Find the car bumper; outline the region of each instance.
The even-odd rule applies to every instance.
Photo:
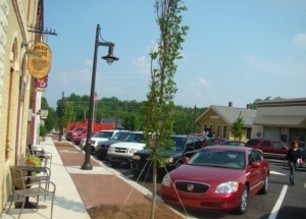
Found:
[[[108,148],[97,148],[96,151],[96,155],[100,157],[104,157],[105,158],[107,156]]]
[[[132,155],[122,154],[112,154],[108,153],[106,158],[107,158],[108,161],[113,162],[119,163],[123,162],[127,162],[130,163],[132,159]]]
[[[238,207],[240,203],[240,199],[241,195],[237,193],[233,194],[218,194],[210,192],[199,194],[190,193],[177,191],[177,193],[173,191],[170,187],[161,186],[161,196],[164,202],[171,204],[180,206],[183,205],[188,208],[196,209],[209,210],[214,210],[227,211],[232,210]]]

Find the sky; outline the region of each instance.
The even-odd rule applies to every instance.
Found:
[[[178,89],[174,99],[175,104],[187,107],[208,107],[212,105],[227,106],[230,101],[234,107],[240,107],[245,108],[248,103],[253,103],[257,98],[264,99],[268,97],[297,98],[306,97],[306,0],[185,0],[184,5],[189,9],[182,13],[183,18],[182,25],[190,26],[181,52],[184,58],[177,61],[177,71],[174,78]],[[149,90],[150,76],[150,50],[159,37],[159,27],[156,22],[156,14],[154,8],[154,0],[91,0],[87,1],[75,0],[44,0],[44,28],[55,29],[57,36],[47,36],[47,42],[52,52],[51,72],[49,72],[47,89],[44,95],[51,107],[56,107],[56,101],[62,98],[62,92],[67,97],[73,93],[81,96],[90,94],[95,37],[97,24],[101,25],[101,37],[105,40],[115,43],[114,54],[120,60],[110,65],[99,57],[107,55],[107,48],[100,46],[98,52],[95,89],[99,98],[117,97],[120,101],[129,100],[144,101]]]

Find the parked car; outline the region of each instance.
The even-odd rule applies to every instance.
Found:
[[[217,137],[215,138],[211,138],[205,141],[204,146],[217,145],[221,144],[229,139]]]
[[[100,131],[94,134],[91,138],[91,153],[95,153],[96,146],[97,146],[99,142],[101,142],[109,140],[109,138],[111,138],[114,134],[118,132],[120,130],[104,130]]]
[[[87,132],[85,133],[81,136],[75,139],[81,138],[80,139],[80,143],[78,145],[81,147],[79,148],[84,148],[84,147],[86,144],[87,136]],[[91,135],[92,136],[96,134],[98,132],[92,132]]]
[[[256,139],[251,139],[246,142],[245,146],[247,147],[251,147],[256,149],[260,149],[263,153],[266,158],[284,159],[289,148],[285,143],[279,140],[271,139],[258,138]]]
[[[237,146],[245,146],[245,142],[233,140],[227,140],[229,141],[225,141],[220,144],[221,145]]]
[[[131,131],[123,130],[119,130],[121,131],[116,132],[110,139],[106,141],[98,142],[98,144],[95,150],[96,150],[96,155],[98,159],[103,160],[106,158],[108,149],[110,145],[111,145],[118,142],[126,141],[130,138],[127,137],[131,134]]]
[[[188,161],[164,176],[160,190],[162,199],[167,203],[179,206],[183,205],[187,208],[191,208],[203,210],[229,211],[234,210],[239,214],[243,214],[247,210],[249,198],[253,196],[259,192],[264,193],[268,193],[269,169],[269,164],[260,151],[252,148],[231,146],[207,146],[197,153]]]
[[[108,150],[106,159],[113,165],[121,164],[122,163],[129,164],[132,159],[134,153],[138,151],[143,150],[145,146],[145,141],[143,132],[132,132],[124,142],[120,142],[110,145]]]
[[[299,149],[301,152],[301,159],[300,157],[297,161],[298,166],[297,164],[298,169],[299,168],[306,168],[306,148],[305,150],[303,143],[300,147],[299,145]],[[285,164],[286,165],[288,165],[287,161]]]
[[[70,130],[65,133],[65,136],[68,141],[70,141],[76,136],[82,135],[82,134],[86,132],[87,129],[84,127],[76,127]]]
[[[87,137],[87,132],[84,132],[83,134],[76,136],[73,138],[73,141],[76,145],[80,145],[82,139]]]
[[[158,171],[159,176],[163,176],[166,172],[170,171],[180,165],[181,159],[184,157],[190,157],[194,154],[200,149],[202,148],[204,139],[199,136],[191,135],[175,135],[171,137],[174,143],[173,147],[164,154],[160,154],[162,155],[166,161],[166,168],[159,168]],[[147,149],[135,152],[131,161],[131,169],[138,173],[143,173],[144,176],[151,175],[152,171],[151,167],[150,162],[151,151]]]

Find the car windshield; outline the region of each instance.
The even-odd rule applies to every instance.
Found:
[[[125,141],[130,134],[130,132],[118,132],[114,134],[110,139],[111,140],[116,140]]]
[[[190,159],[188,163],[189,165],[208,166],[219,167],[223,168],[244,169],[245,167],[245,163],[244,154],[241,152],[231,151],[203,150],[196,154]]]
[[[110,138],[113,134],[114,133],[110,131],[106,132],[102,132],[104,131],[100,132],[99,132],[93,135],[93,137],[102,138]]]
[[[144,141],[144,135],[141,133],[131,133],[131,134],[127,136],[126,140],[127,142],[131,142],[144,143],[145,139]]]
[[[172,137],[173,142],[174,141],[173,147],[169,150],[169,152],[173,152],[174,150],[174,152],[183,151],[184,149],[185,143],[186,145],[186,139],[188,138],[184,137],[178,137],[174,136],[175,137]]]

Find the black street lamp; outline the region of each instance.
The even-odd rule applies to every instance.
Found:
[[[98,23],[96,30],[95,46],[94,51],[94,59],[92,73],[91,91],[90,96],[89,110],[89,114],[87,132],[87,136],[85,148],[85,158],[84,163],[81,167],[81,169],[86,170],[91,170],[93,169],[92,165],[90,161],[91,149],[91,139],[93,124],[94,104],[95,89],[96,71],[97,58],[98,48],[100,46],[108,47],[108,53],[107,55],[102,57],[102,59],[106,60],[108,64],[110,64],[114,61],[116,61],[120,59],[114,56],[113,55],[113,49],[115,45],[111,42],[99,42],[100,31],[100,27]]]

